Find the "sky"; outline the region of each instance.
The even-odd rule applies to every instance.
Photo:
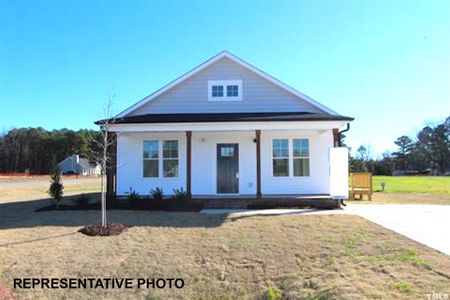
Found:
[[[373,156],[395,149],[394,140],[401,135],[414,135],[425,125],[441,121],[450,115],[450,1],[346,1],[191,1],[81,1],[41,1],[0,0],[0,130],[4,132],[15,127],[43,127],[47,129],[68,128],[72,129],[95,128],[93,121],[102,118],[102,108],[109,93],[114,93],[114,112],[119,112],[221,51],[227,50],[341,114],[355,118],[347,135],[347,144],[355,149],[362,145],[370,147]]]

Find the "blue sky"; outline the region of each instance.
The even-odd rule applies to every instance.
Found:
[[[169,1],[12,1],[0,0],[0,131],[25,126],[41,126],[48,129],[65,127],[74,129],[94,128],[93,121],[100,118],[103,103],[111,89],[115,94],[115,111],[119,112],[183,73],[224,49],[229,51],[342,114],[355,117],[348,139],[349,145],[355,148],[362,144],[371,146],[374,155],[393,148],[395,138],[404,134],[414,134],[428,122],[440,121],[450,115],[450,1]]]

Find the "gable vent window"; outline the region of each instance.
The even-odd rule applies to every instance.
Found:
[[[208,101],[241,101],[243,92],[242,89],[242,80],[208,80]]]
[[[219,85],[213,85],[212,88],[212,97],[223,97],[223,86]]]
[[[227,97],[237,97],[238,95],[238,85],[227,85]]]

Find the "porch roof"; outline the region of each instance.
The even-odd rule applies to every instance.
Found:
[[[354,118],[338,115],[322,114],[306,112],[252,112],[248,113],[189,113],[167,114],[150,114],[110,119],[109,122],[116,124],[131,124],[154,123],[184,123],[207,122],[233,122],[278,121],[352,121]],[[98,125],[102,124],[106,120],[99,120],[94,123]]]

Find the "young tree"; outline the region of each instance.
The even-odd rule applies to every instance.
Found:
[[[53,157],[52,162],[52,172],[50,178],[50,187],[48,191],[48,193],[54,200],[54,205],[59,206],[63,196],[63,191],[64,187],[62,183],[60,173],[57,166],[56,157]]]
[[[106,204],[107,192],[106,180],[105,176],[107,172],[111,166],[112,158],[109,153],[109,148],[113,145],[114,141],[110,132],[110,127],[113,123],[112,116],[113,118],[112,111],[113,101],[114,95],[110,94],[107,99],[103,109],[103,119],[100,123],[100,133],[95,135],[91,136],[93,147],[92,152],[97,154],[96,157],[91,159],[99,162],[101,167],[102,172],[101,181],[101,220],[102,228],[107,226]]]

